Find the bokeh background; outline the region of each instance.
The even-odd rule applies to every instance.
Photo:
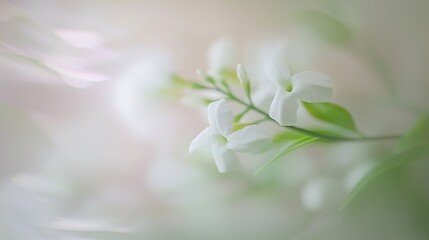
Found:
[[[417,119],[428,112],[429,68],[429,2],[425,0],[403,1],[399,0],[355,1],[326,0],[312,1],[251,0],[217,1],[175,0],[140,1],[134,0],[73,0],[51,1],[1,0],[0,5],[0,238],[9,240],[176,239],[392,239],[429,239],[429,163],[422,161],[402,167],[382,176],[361,193],[344,211],[338,211],[348,191],[365,172],[392,152],[395,142],[390,141],[313,146],[296,152],[255,176],[251,174],[272,156],[272,152],[262,155],[240,155],[244,171],[219,175],[209,155],[203,151],[192,155],[187,152],[189,143],[207,124],[205,109],[193,92],[179,93],[168,83],[172,72],[196,80],[195,69],[208,70],[217,64],[210,52],[222,45],[234,53],[235,60],[224,64],[233,69],[237,63],[246,63],[251,77],[261,89],[267,84],[257,69],[266,55],[273,52],[283,54],[293,71],[316,70],[331,77],[335,84],[335,102],[350,110],[361,130],[368,135],[402,134],[411,128]],[[299,113],[303,125],[312,123],[305,113]]]

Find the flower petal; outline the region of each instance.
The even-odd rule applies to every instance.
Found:
[[[227,148],[225,143],[214,142],[212,146],[212,153],[214,160],[219,172],[223,173],[229,171],[237,170],[240,168],[240,164],[236,155],[233,151]]]
[[[301,72],[294,75],[291,80],[293,85],[293,89],[292,91],[296,96],[299,99],[306,102],[325,102],[329,101],[332,97],[333,93],[333,89],[331,81],[328,77],[322,74],[314,72],[308,71],[304,71],[306,72]]]
[[[285,91],[280,88],[276,92],[270,108],[269,115],[282,126],[289,126],[295,124],[297,120],[298,101],[295,95],[291,93]]]
[[[233,119],[233,115],[231,110],[228,105],[226,99],[222,99],[220,100],[209,104],[208,109],[208,117],[209,125],[214,134],[217,135],[215,134],[221,135],[225,137],[230,133],[232,129]]]
[[[290,81],[291,74],[289,69],[286,64],[280,61],[268,61],[264,67],[265,73],[268,79],[279,86],[279,87],[283,87],[287,85]]]
[[[267,135],[259,126],[255,125],[250,125],[232,133],[227,136],[228,142],[228,148],[238,152],[247,152],[255,154],[260,153],[268,149],[271,143],[271,141]]]
[[[202,147],[207,146],[212,142],[213,138],[209,127],[207,127],[194,138],[191,143],[189,149],[189,153],[191,153],[195,151],[197,149]]]

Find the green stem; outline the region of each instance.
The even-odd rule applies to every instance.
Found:
[[[248,113],[251,109],[251,108],[246,107],[242,112],[235,116],[234,120],[235,122],[239,122],[244,115]]]
[[[390,140],[396,140],[402,137],[398,135],[385,136],[365,137],[341,137],[328,135],[316,132],[302,128],[294,126],[282,126],[282,127],[306,134],[306,135],[319,138],[325,140],[334,142],[335,141],[367,141]],[[263,116],[263,120],[269,120],[274,122],[278,124],[275,120],[271,118],[268,113],[265,112],[259,108],[255,106],[252,102],[248,103],[236,97],[229,89],[226,91],[218,87],[217,85],[213,84],[213,88],[209,87],[207,88],[218,91],[224,94],[227,98],[240,104],[246,107],[245,113],[247,113],[247,109],[256,111]]]

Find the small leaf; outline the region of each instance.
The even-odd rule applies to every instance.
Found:
[[[313,10],[307,10],[300,13],[298,17],[298,21],[308,30],[327,42],[338,44],[343,44],[350,43],[352,39],[352,34],[346,25],[336,18],[325,13],[319,11]]]
[[[371,170],[356,184],[348,195],[346,199],[341,208],[341,210],[345,208],[354,198],[354,197],[370,183],[376,179],[380,175],[392,169],[403,165],[408,164],[414,161],[419,160],[426,158],[429,158],[429,143],[423,143],[393,156],[388,160],[383,162],[376,166]]]
[[[398,144],[396,148],[397,152],[401,152],[411,147],[424,143],[428,143],[429,141],[429,116],[425,116],[427,117],[424,117],[406,134],[402,138]]]
[[[353,119],[350,113],[344,108],[335,104],[331,103],[316,103],[302,102],[304,106],[311,115],[317,119],[334,125],[347,130],[354,132],[358,132]]]
[[[275,156],[274,157],[274,158],[269,161],[256,171],[253,175],[254,176],[256,175],[268,166],[274,162],[282,158],[288,154],[289,153],[304,146],[315,142],[319,140],[319,138],[312,137],[308,136],[305,136],[295,141],[288,145]]]

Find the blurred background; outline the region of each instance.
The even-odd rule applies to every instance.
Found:
[[[176,239],[392,239],[429,239],[429,163],[424,161],[414,163],[385,174],[365,190],[343,211],[339,209],[349,190],[369,168],[391,153],[395,143],[390,141],[313,146],[298,151],[253,177],[252,173],[270,159],[272,152],[262,155],[240,155],[243,172],[219,174],[209,154],[203,151],[192,155],[188,154],[189,142],[207,125],[206,112],[193,93],[177,93],[168,80],[175,73],[196,80],[195,69],[209,70],[223,64],[233,70],[238,62],[247,65],[251,77],[261,89],[266,83],[258,68],[268,54],[278,53],[284,57],[293,71],[315,70],[331,77],[335,84],[334,101],[350,110],[361,130],[368,135],[402,134],[412,127],[417,119],[428,112],[429,68],[429,1],[379,0],[375,1],[305,0],[236,0],[232,1],[156,0],[73,0],[51,1],[0,0],[0,238],[9,240]],[[300,115],[303,125],[313,123],[303,111]],[[221,63],[216,54],[232,56]]]

